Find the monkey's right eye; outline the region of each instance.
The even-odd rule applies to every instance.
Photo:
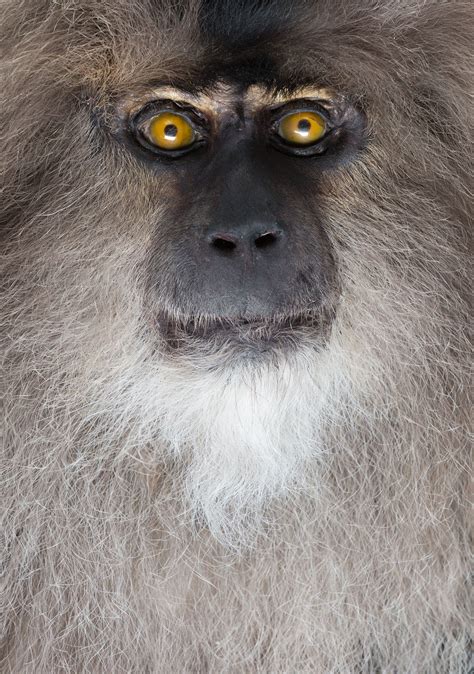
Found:
[[[171,101],[152,101],[130,119],[128,129],[138,143],[150,152],[163,157],[177,158],[205,144],[208,134],[208,123],[205,117],[195,108]]]
[[[195,128],[187,117],[182,114],[168,111],[163,111],[149,118],[141,125],[139,129],[141,133],[150,144],[162,150],[180,150],[190,147],[195,141],[197,136]]]

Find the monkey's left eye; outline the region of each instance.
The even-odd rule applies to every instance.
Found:
[[[327,125],[323,116],[315,112],[309,111],[302,111],[300,112],[294,112],[284,115],[278,124],[277,131],[278,135],[286,141],[294,145],[302,145],[306,146],[314,143],[323,138],[326,133]]]
[[[147,142],[161,150],[170,151],[190,148],[197,138],[197,133],[193,125],[185,115],[175,112],[167,111],[163,111],[147,119],[140,127],[140,131]]]

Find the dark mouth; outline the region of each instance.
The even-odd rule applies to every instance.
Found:
[[[258,317],[252,318],[240,317],[232,318],[224,317],[202,316],[173,317],[164,313],[159,316],[158,321],[160,333],[170,348],[176,349],[197,342],[238,344],[242,346],[251,346],[260,350],[276,346],[293,345],[303,336],[321,336],[331,321],[328,311],[319,310],[302,312],[289,315],[277,315],[269,317]]]

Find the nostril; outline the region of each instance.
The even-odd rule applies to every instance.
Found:
[[[237,242],[236,238],[230,235],[215,235],[211,241],[211,245],[220,251],[229,252],[233,251],[237,246]]]
[[[254,243],[257,248],[263,248],[268,247],[276,243],[280,235],[280,232],[266,232],[255,239]]]

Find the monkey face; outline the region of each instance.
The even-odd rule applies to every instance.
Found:
[[[148,173],[148,179],[160,186],[160,206],[164,214],[155,228],[147,272],[148,307],[156,317],[156,326],[169,346],[176,347],[185,340],[230,340],[265,348],[294,341],[300,331],[321,339],[329,328],[338,298],[337,268],[325,225],[320,196],[329,177],[358,154],[364,143],[364,116],[345,96],[322,88],[284,83],[283,78],[264,84],[246,71],[246,82],[235,78],[211,80],[200,87],[185,84],[178,88],[167,85],[156,86],[136,95],[126,95],[112,108],[114,137]]]

